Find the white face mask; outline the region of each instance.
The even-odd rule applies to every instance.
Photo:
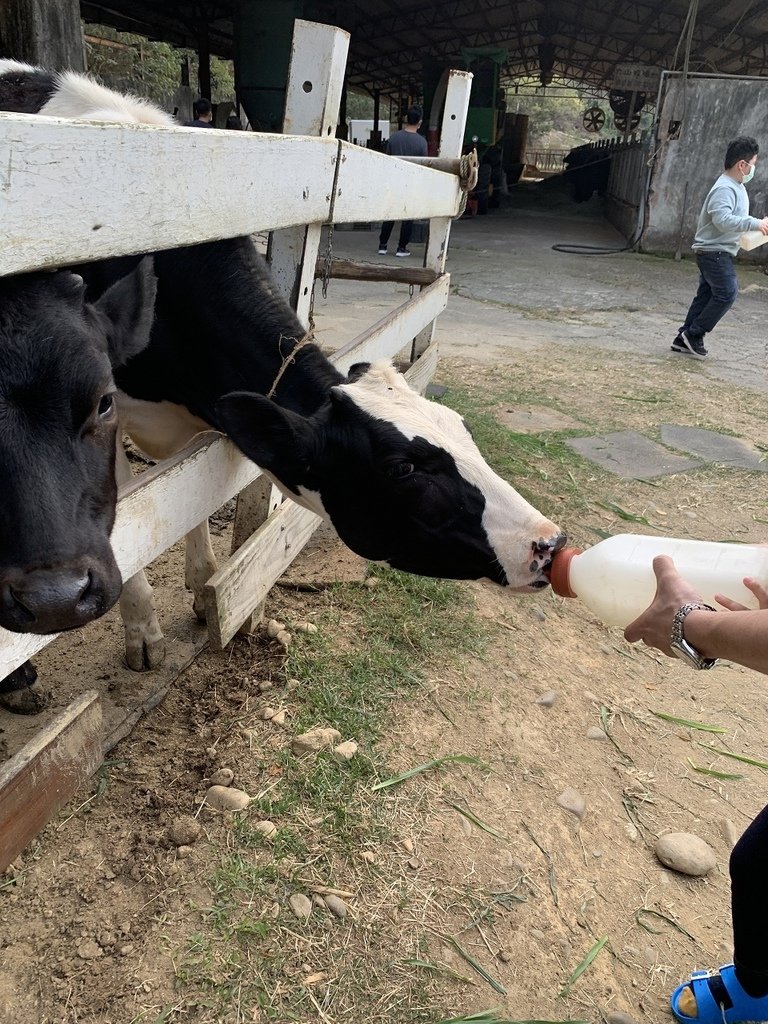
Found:
[[[750,164],[750,169],[746,175],[742,178],[742,184],[746,184],[750,182],[754,176],[755,170],[755,166]]]

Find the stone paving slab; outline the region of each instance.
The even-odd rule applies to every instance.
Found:
[[[558,411],[545,406],[530,406],[511,409],[505,406],[501,406],[492,410],[497,420],[508,429],[521,433],[534,433],[584,428],[584,423]]]
[[[567,444],[580,454],[623,479],[647,480],[701,468],[702,462],[672,453],[667,449],[634,431],[625,431],[598,436],[567,439]]]
[[[664,443],[710,462],[725,465],[731,468],[738,468],[768,472],[768,461],[760,463],[760,453],[740,439],[699,428],[669,424],[661,424],[661,435]]]

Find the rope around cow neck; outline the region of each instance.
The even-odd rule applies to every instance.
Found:
[[[312,331],[308,331],[302,338],[298,340],[281,335],[278,344],[279,349],[283,341],[296,341],[296,344],[289,354],[283,358],[283,361],[272,385],[266,396],[269,400],[273,398],[280,381],[287,369],[295,360],[296,355],[300,349],[314,342]]]

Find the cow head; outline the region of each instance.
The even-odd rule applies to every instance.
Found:
[[[15,632],[49,633],[81,625],[105,613],[118,599],[122,581],[109,542],[117,505],[114,467],[117,424],[112,369],[146,346],[154,313],[155,279],[150,259],[145,259],[134,272],[107,290],[96,304],[85,303],[83,279],[67,271],[21,275],[0,280],[0,626]]]
[[[420,397],[390,365],[364,363],[351,369],[348,380],[330,389],[330,401],[309,419],[278,406],[262,396],[240,392],[223,397],[216,409],[227,431],[244,453],[266,471],[301,504],[330,519],[344,542],[360,555],[417,574],[457,579],[486,578],[522,593],[547,586],[547,571],[554,553],[566,540],[560,530],[532,507],[485,463],[461,417],[455,411]]]

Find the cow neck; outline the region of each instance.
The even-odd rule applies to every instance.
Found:
[[[275,379],[279,376],[273,395],[268,395],[276,404],[306,416],[312,415],[327,403],[331,388],[344,380],[343,376],[322,353],[315,342],[301,340],[291,346],[290,352],[283,356],[277,364]],[[279,347],[284,351],[285,347],[284,343]]]

